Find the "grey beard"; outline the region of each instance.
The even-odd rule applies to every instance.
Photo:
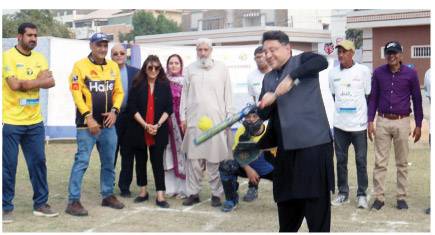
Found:
[[[206,68],[206,69],[211,67],[213,64],[213,60],[210,58],[201,58],[199,59],[200,65],[202,68]]]

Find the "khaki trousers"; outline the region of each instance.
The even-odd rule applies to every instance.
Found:
[[[384,190],[385,192],[385,180],[391,146],[391,142],[393,142],[394,146],[395,159],[397,171],[397,200],[405,199],[407,192],[407,178],[408,170],[407,172],[408,161],[407,161],[409,150],[408,141],[410,130],[410,117],[396,120],[391,120],[378,116],[376,121],[375,142],[375,166],[373,174],[374,197],[382,202],[385,201]]]
[[[212,194],[214,196],[220,197],[223,193],[223,189],[219,174],[219,163],[211,163],[204,159],[187,159],[186,164],[186,190],[187,196],[193,195],[199,193],[201,189],[201,182],[204,175],[204,172],[206,169]]]

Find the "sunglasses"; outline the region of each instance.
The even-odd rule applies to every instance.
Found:
[[[112,56],[119,56],[117,55],[122,56],[123,56],[127,53],[122,52],[118,52],[120,53],[116,52],[112,54],[114,55]]]
[[[147,69],[149,71],[155,70],[156,71],[160,70],[160,66],[147,66],[146,70]]]

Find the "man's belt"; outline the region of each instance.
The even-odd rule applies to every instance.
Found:
[[[378,115],[384,118],[386,118],[392,120],[396,120],[404,118],[409,117],[409,114],[405,115],[389,114],[382,113],[378,113]]]

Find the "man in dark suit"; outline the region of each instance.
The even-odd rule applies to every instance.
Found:
[[[126,128],[127,117],[126,113],[126,109],[129,91],[131,90],[133,78],[140,69],[130,66],[126,64],[127,56],[127,52],[125,48],[122,44],[117,44],[112,47],[111,52],[111,59],[118,64],[120,70],[121,76],[122,86],[125,94],[124,99],[122,103],[121,109],[116,124],[116,130],[118,138],[118,142],[115,157],[114,165],[116,166],[117,159],[118,153],[120,149],[123,145],[123,138]],[[128,192],[121,192],[121,196],[126,197],[130,197],[132,193]]]
[[[298,231],[305,217],[310,232],[329,232],[331,216],[330,191],[334,190],[333,150],[332,139],[319,84],[319,72],[329,67],[327,61],[323,56],[310,52],[306,52],[296,56],[292,56],[291,46],[287,35],[281,31],[268,31],[263,34],[262,42],[266,57],[266,61],[273,70],[265,75],[260,96],[260,116],[264,119],[270,119],[267,131],[259,142],[260,148],[278,147],[277,156],[274,162],[273,195],[278,207],[278,212],[280,232],[294,232]]]

